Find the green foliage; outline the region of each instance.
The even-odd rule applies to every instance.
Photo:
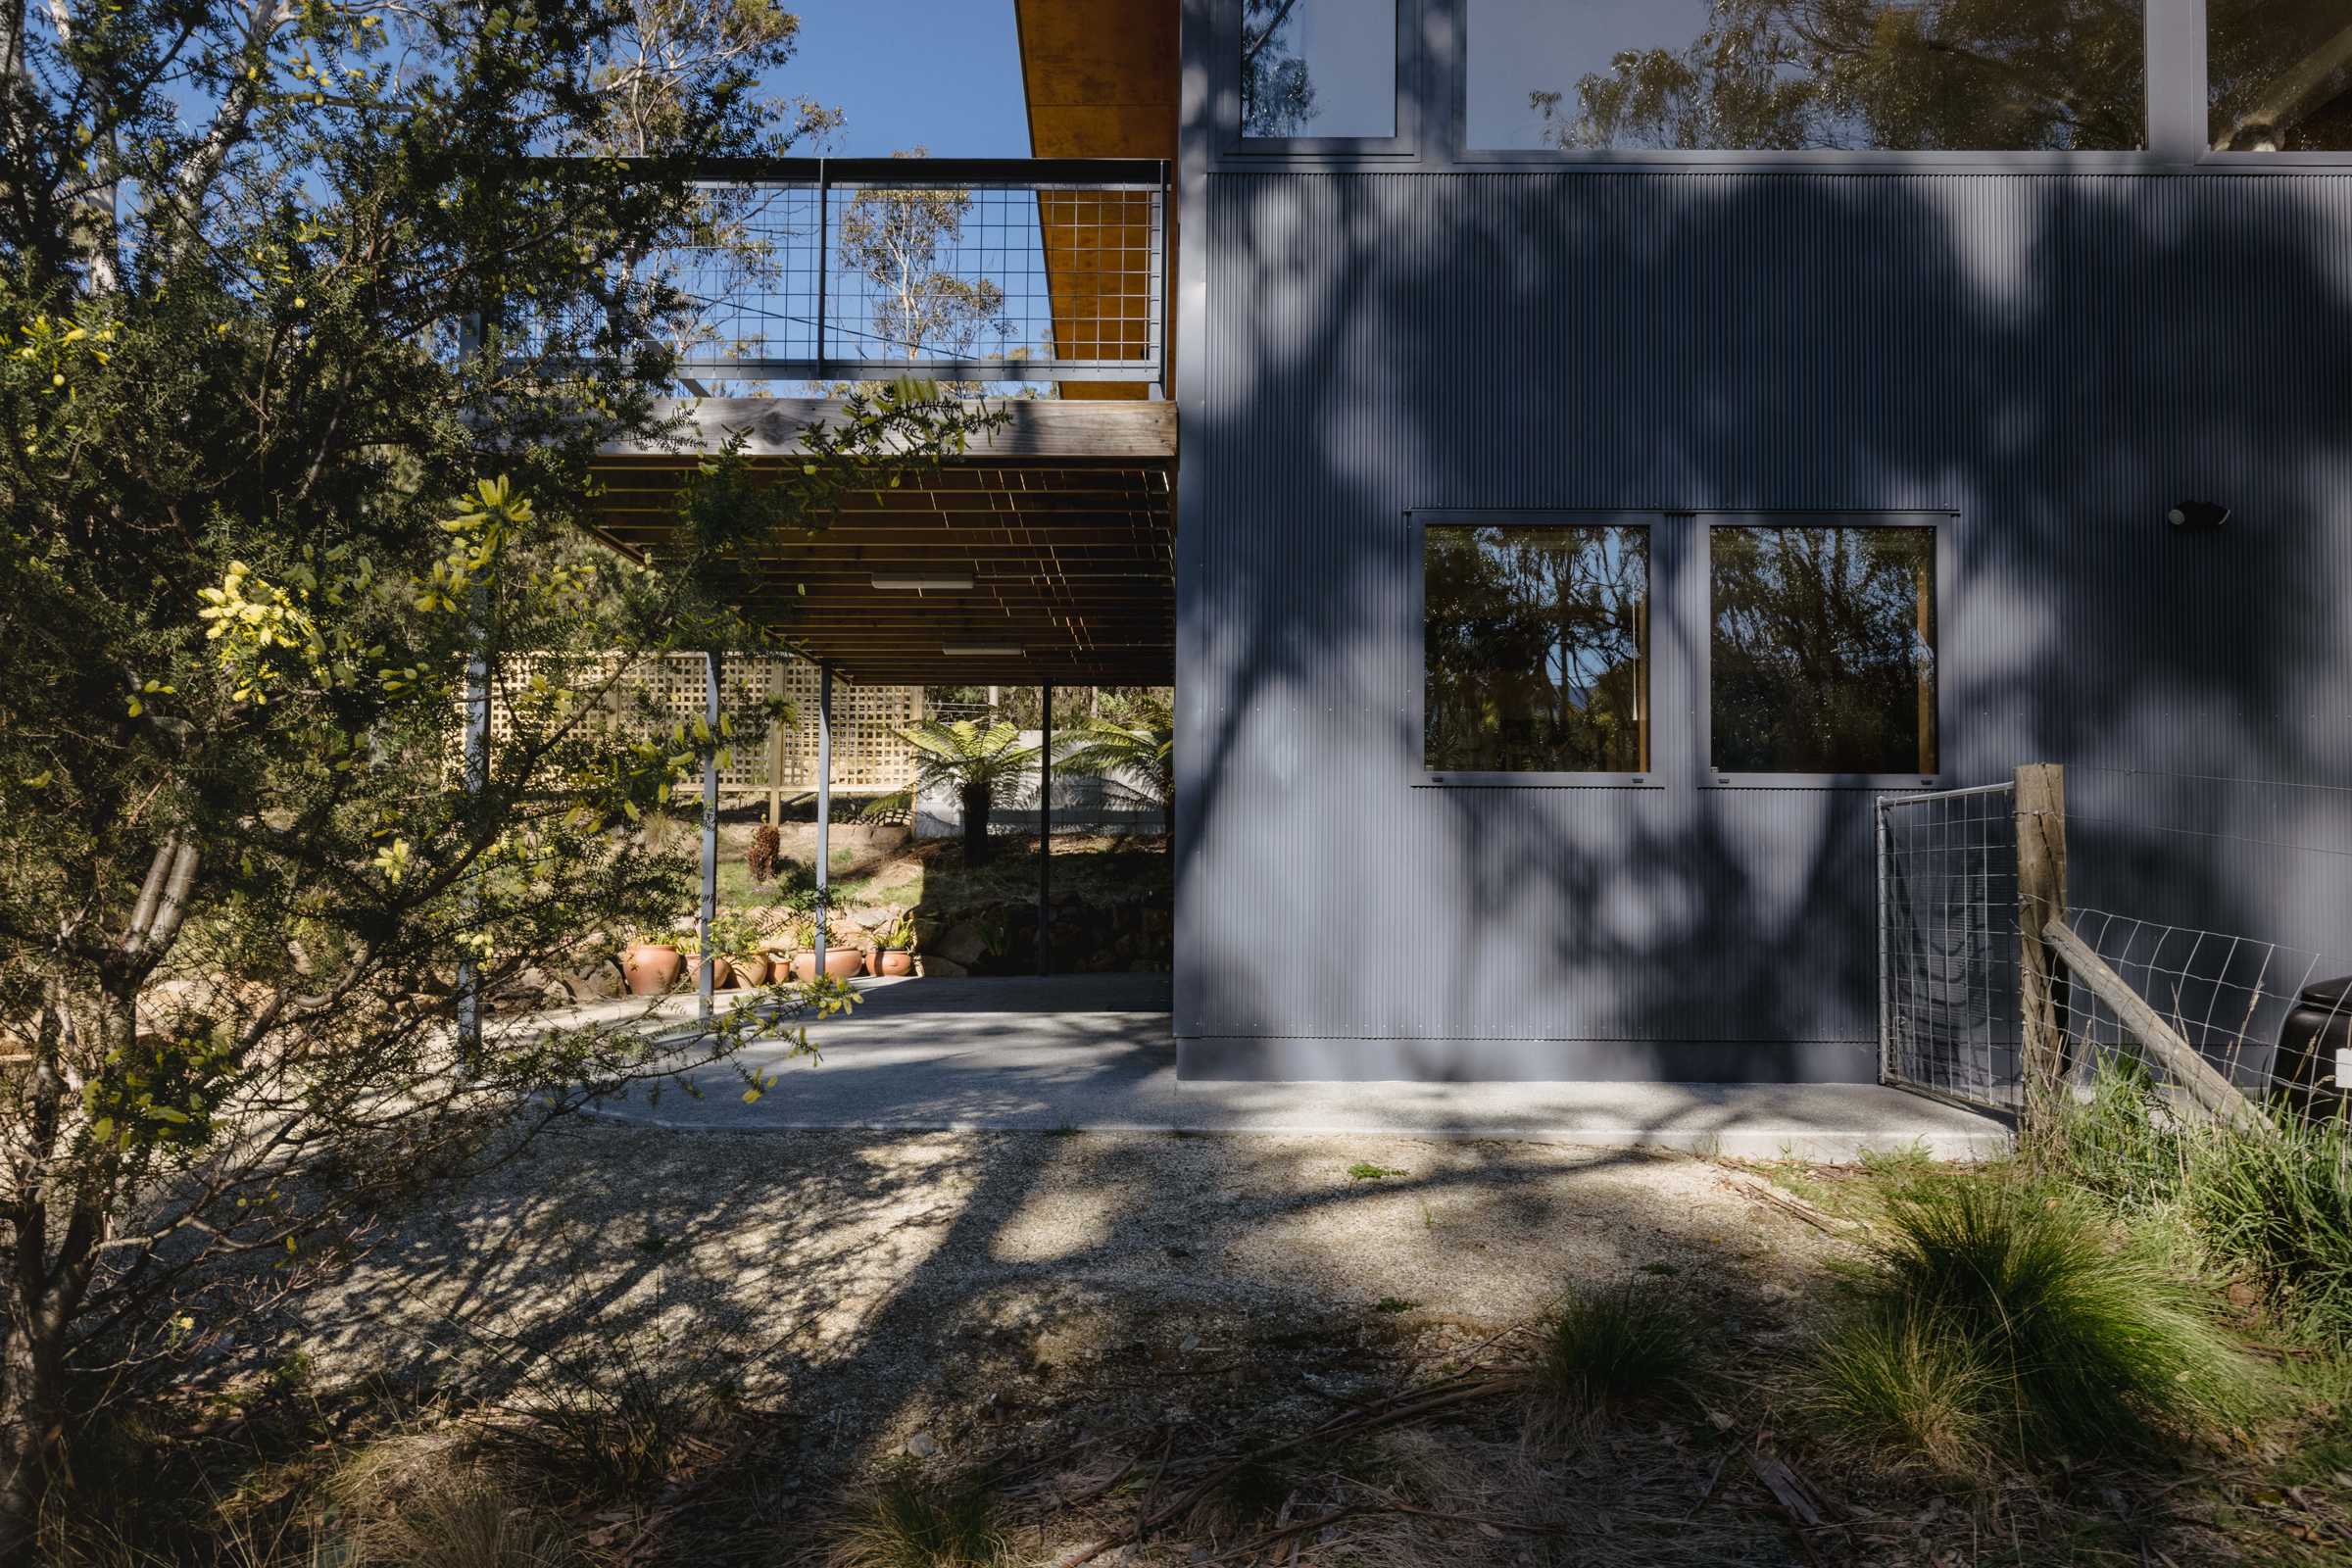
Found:
[[[900,737],[916,751],[917,789],[945,786],[960,790],[984,788],[992,804],[1004,805],[1017,799],[1040,755],[1037,747],[1020,742],[1020,732],[1008,722],[960,719],[952,721],[922,720],[899,730]]]
[[[958,793],[963,814],[963,836],[967,862],[976,863],[987,857],[990,808],[1017,801],[1040,756],[1040,748],[1020,742],[1020,731],[1008,722],[926,719],[901,729],[898,733],[914,751],[917,790],[947,787]]]
[[[2293,1326],[2335,1339],[2352,1332],[2352,1127],[2339,1118],[2307,1119],[2281,1105],[2267,1123],[2249,1128],[2181,1124],[2141,1063],[2122,1057],[2100,1063],[2088,1101],[2067,1104],[2043,1144],[2054,1174],[2139,1226],[2182,1229],[2205,1265],[2260,1288],[2273,1310]]]
[[[2338,1118],[2312,1120],[2282,1113],[2270,1137],[2214,1129],[2192,1142],[2188,1175],[2188,1207],[2194,1230],[2212,1254],[2225,1265],[2259,1282],[2281,1317],[2340,1344],[2352,1333],[2352,1126]]]
[[[1542,1323],[1527,1395],[1530,1431],[1557,1440],[1583,1438],[1636,1406],[1673,1398],[1688,1389],[1699,1368],[1696,1330],[1685,1312],[1657,1289],[1629,1280],[1610,1289],[1573,1288]]]
[[[1171,811],[1174,799],[1173,738],[1174,732],[1172,706],[1166,698],[1149,693],[1115,701],[1108,713],[1080,721],[1056,759],[1055,768],[1109,779],[1128,788],[1138,788],[1165,812]]]
[[[916,928],[911,912],[902,912],[891,924],[876,936],[877,946],[886,951],[909,951],[915,946]]]
[[[1958,1173],[1921,1179],[1886,1198],[1886,1235],[1815,1360],[1813,1409],[1838,1441],[1863,1448],[1885,1447],[1952,1473],[1975,1473],[1990,1453],[2021,1464],[2047,1464],[2059,1457],[2144,1452],[2241,1419],[2262,1402],[2263,1379],[2210,1318],[2200,1290],[2113,1239],[2080,1200],[2059,1189],[1995,1174]]]
[[[994,1499],[980,1486],[932,1483],[911,1466],[901,1466],[853,1499],[824,1559],[828,1568],[988,1568],[1011,1560],[1010,1544],[999,1524]]]
[[[600,153],[772,153],[794,133],[758,92],[794,38],[786,13],[712,4],[484,11],[471,5],[218,7],[132,0],[25,13],[0,91],[9,196],[0,218],[0,1037],[29,1063],[0,1075],[1,1182],[12,1351],[0,1373],[0,1476],[39,1472],[38,1446],[89,1413],[64,1405],[68,1375],[100,1321],[134,1367],[170,1344],[188,1301],[214,1333],[242,1294],[208,1291],[215,1264],[274,1257],[289,1288],[315,1281],[385,1207],[514,1149],[551,1115],[734,1052],[757,1021],[728,1017],[679,1056],[661,1054],[627,1023],[542,1031],[506,1005],[463,1062],[452,1031],[461,958],[495,998],[539,970],[588,966],[625,930],[660,930],[688,900],[689,860],[659,831],[683,780],[737,740],[735,715],[651,733],[619,710],[618,671],[601,656],[765,646],[775,628],[738,616],[752,560],[780,532],[822,529],[851,491],[889,485],[960,447],[989,417],[917,381],[858,389],[779,483],[728,449],[697,465],[668,536],[633,559],[599,543],[593,460],[603,442],[676,437],[661,400],[699,313],[659,257],[730,241],[725,196],[688,185],[676,162],[622,166]],[[501,738],[476,775],[464,758],[461,702],[476,651],[497,684]],[[0,1488],[0,1558],[21,1545],[33,1488]]]
[[[1349,1165],[1347,1173],[1352,1181],[1373,1181],[1407,1175],[1404,1170],[1383,1166],[1370,1161],[1356,1161]]]

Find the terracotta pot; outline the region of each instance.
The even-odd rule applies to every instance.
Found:
[[[677,948],[667,944],[635,944],[623,954],[623,967],[630,993],[635,996],[653,996],[664,993],[674,984],[682,968],[683,958]]]
[[[771,959],[764,954],[754,956],[739,956],[731,959],[737,981],[747,987],[758,987],[767,985],[771,972]]]
[[[737,981],[733,960],[724,956],[717,956],[712,958],[712,985],[714,990],[732,988]]]
[[[858,974],[863,965],[863,954],[858,949],[828,946],[825,957],[825,973],[831,978],[847,980]],[[811,950],[799,953],[794,959],[796,977],[805,984],[814,979],[814,954]]]
[[[913,971],[913,956],[909,950],[882,950],[879,955],[879,973],[885,976],[900,977],[911,975]]]
[[[861,971],[868,976],[877,976],[880,972],[878,961],[878,950],[871,948],[861,949]]]

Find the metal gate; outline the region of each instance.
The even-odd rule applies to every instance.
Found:
[[[2014,1110],[2022,1105],[2023,1087],[2018,977],[2017,879],[2013,783],[1960,790],[1882,796],[1876,806],[1881,1081],[1979,1107]]]

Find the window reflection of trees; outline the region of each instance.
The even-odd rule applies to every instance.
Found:
[[[1649,560],[1646,530],[1620,526],[1431,526],[1425,534],[1425,762],[1430,768],[1462,771],[1641,771],[1648,766],[1646,650]]]
[[[1713,766],[1725,772],[1922,773],[1936,771],[1935,533],[1924,527],[1740,527],[1710,529],[1712,611],[1710,698]]]
[[[1880,149],[1912,150],[2128,150],[2145,147],[2144,0],[1711,0],[1702,29],[1688,42],[1619,52],[1608,65],[1555,90],[1531,92],[1542,144],[1568,149],[1624,148],[1713,150]]]
[[[2223,151],[2292,151],[2352,149],[2352,7],[2343,0],[2210,0],[2208,60],[2210,125],[2213,148]]]
[[[1245,0],[1241,36],[1243,135],[1258,139],[1299,136],[1316,115],[1315,89],[1305,61],[1297,51],[1290,25],[1301,0]]]

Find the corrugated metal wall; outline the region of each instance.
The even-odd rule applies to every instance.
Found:
[[[1548,173],[1217,173],[1208,179],[1205,411],[1186,410],[1185,463],[1203,466],[1181,669],[1192,845],[1176,1024],[1187,1073],[1287,1076],[1869,1078],[1876,1031],[1869,808],[1860,793],[1707,788],[1693,723],[1703,611],[1659,612],[1654,637],[1655,789],[1417,789],[1411,507],[1940,508],[1956,514],[1942,598],[1947,778],[1981,783],[2027,760],[2244,778],[2352,783],[2352,621],[2343,609],[2352,522],[2352,176],[1603,174]],[[2352,858],[2246,856],[2230,840],[2138,831],[2141,818],[2277,838],[2280,805],[2265,792],[2084,773],[2078,787],[2113,829],[2079,828],[2078,896],[2324,946],[2352,912]],[[2295,791],[2297,843],[2330,832],[2352,851],[2345,793]],[[2238,519],[2221,534],[2176,534],[2163,514],[2185,496],[2226,501]]]

